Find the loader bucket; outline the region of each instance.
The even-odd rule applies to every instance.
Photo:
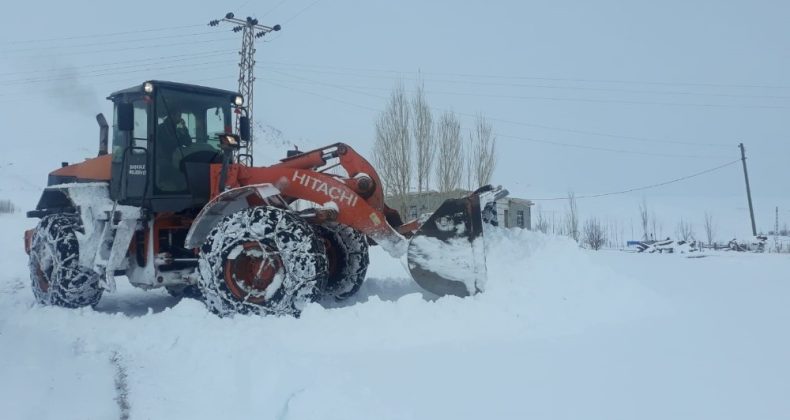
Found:
[[[410,241],[407,254],[409,270],[415,281],[423,288],[438,295],[453,295],[463,297],[475,294],[483,290],[487,279],[485,247],[483,239],[484,212],[486,205],[508,194],[506,190],[486,186],[463,198],[446,200],[419,228]]]

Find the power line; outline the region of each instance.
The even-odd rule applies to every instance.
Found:
[[[234,51],[228,51],[227,49],[213,50],[196,53],[172,55],[153,57],[145,57],[145,60],[139,58],[135,59],[117,61],[105,63],[97,63],[88,65],[68,67],[69,70],[82,71],[96,68],[112,66],[120,64],[136,63],[138,65],[146,65],[153,62],[187,61],[196,58],[204,58],[207,56],[213,56],[227,54],[238,54]],[[37,73],[60,72],[64,70],[64,67],[53,67],[45,69],[41,68],[19,71],[0,73],[1,76],[27,75]]]
[[[561,86],[553,85],[495,82],[472,80],[454,80],[429,77],[430,78],[407,76],[413,72],[406,73],[394,70],[381,70],[359,69],[344,67],[297,64],[269,61],[268,65],[295,71],[309,72],[349,76],[349,72],[357,72],[357,77],[395,79],[417,80],[424,81],[467,85],[471,84],[475,85],[492,86],[517,87],[545,89],[625,93],[633,94],[700,96],[757,99],[767,99],[788,100],[790,96],[745,94],[680,91],[670,91],[640,90],[606,87],[578,86]],[[364,72],[381,73],[378,75],[364,74]],[[318,69],[331,69],[330,71]],[[343,71],[331,71],[339,69]]]
[[[86,47],[121,44],[126,43],[134,43],[167,39],[191,37],[206,35],[216,35],[215,31],[205,32],[196,32],[187,34],[156,36],[158,37],[136,38],[120,40],[112,40],[82,44],[66,45],[50,45],[39,47],[30,48],[28,47],[18,49],[6,50],[0,50],[4,54],[20,52],[25,52],[49,50],[68,50]]]
[[[179,61],[193,61],[191,60],[179,60],[152,65],[148,63],[110,68],[101,69],[85,72],[80,72],[72,68],[65,67],[59,70],[67,75],[47,75],[34,78],[10,80],[0,80],[0,86],[9,84],[18,85],[24,85],[35,84],[45,82],[65,80],[73,80],[87,78],[101,77],[111,75],[130,73],[142,71],[158,70],[174,68],[179,68],[187,66],[193,67],[198,66],[205,66],[215,64],[223,64],[227,65],[228,60],[218,60],[210,61],[173,64]]]
[[[641,142],[652,143],[672,144],[692,146],[701,146],[721,148],[729,148],[732,146],[714,143],[706,143],[654,138],[634,136],[607,133],[596,131],[566,128],[542,124],[515,121],[496,118],[487,118],[493,121],[500,122],[508,124],[519,125],[557,131],[611,138],[630,140]]]
[[[559,146],[607,152],[625,154],[674,158],[714,159],[719,159],[723,157],[717,156],[692,155],[663,153],[655,152],[644,152],[628,150],[607,148],[603,147],[583,145],[546,140],[529,137],[506,135],[508,134],[494,133],[497,137],[501,137],[538,143],[549,144]]]
[[[117,89],[119,84],[138,84],[145,80],[142,76],[128,77],[101,81],[96,83],[90,83],[90,88],[103,87],[108,87],[113,89]],[[74,92],[70,91],[68,86],[53,86],[48,88],[36,90],[24,90],[26,100],[29,101],[29,96],[43,94],[50,96],[54,94],[74,95]],[[157,77],[165,79],[171,76],[181,76],[193,73],[191,69],[180,69],[176,71],[169,71],[157,74]],[[181,80],[185,83],[193,83],[205,81],[233,79],[237,77],[226,73],[224,76],[196,79]],[[0,103],[9,103],[22,101],[20,94],[9,94],[0,94]],[[223,66],[211,66],[214,67],[225,67]],[[1,99],[3,98],[13,98],[11,99]]]
[[[305,7],[300,10],[295,14],[283,22],[283,26],[290,23],[305,12],[322,0],[315,0],[309,4]],[[283,34],[277,34],[268,40],[264,40],[264,42],[271,42],[279,38]]]
[[[630,84],[641,85],[681,86],[687,86],[710,87],[720,88],[724,87],[771,89],[790,89],[790,86],[774,85],[746,84],[705,83],[697,82],[681,82],[625,80],[603,79],[573,78],[560,78],[548,77],[526,76],[479,75],[466,74],[460,73],[459,76],[471,76],[491,78],[510,79],[520,79],[575,82],[586,83]]]
[[[648,105],[678,107],[728,108],[782,109],[790,109],[790,105],[737,104],[699,103],[667,102],[618,99],[586,98],[561,97],[547,96],[511,95],[446,91],[427,90],[425,93],[438,95],[464,96],[524,100],[593,103],[606,103],[636,105]],[[387,88],[375,87],[367,87],[353,86],[353,89],[384,90]],[[286,75],[290,77],[300,78],[291,74]],[[303,80],[309,80],[302,77]],[[269,70],[275,72],[276,70]]]
[[[618,191],[599,194],[576,196],[573,198],[580,199],[597,198],[601,197],[624,194],[639,191],[656,188],[683,181],[716,171],[740,162],[740,158],[735,160],[709,169],[671,180],[655,184]],[[556,197],[552,198],[530,198],[531,201],[549,201],[568,200],[570,197]]]
[[[358,108],[376,112],[381,112],[382,110],[377,108],[369,107],[346,101],[342,100],[329,96],[323,95],[313,92],[292,87],[279,84],[271,81],[267,79],[262,79],[262,81],[268,84],[285,89],[294,91],[318,97],[335,102]]]
[[[726,147],[731,147],[728,145],[683,141],[677,140],[659,139],[606,133],[586,130],[571,129],[541,124],[510,120],[498,118],[489,118],[489,120],[510,124],[567,132],[604,137],[615,138],[651,143],[681,144],[691,146]],[[347,91],[353,93],[369,96],[383,100],[387,99],[381,96],[359,91],[347,86],[321,82],[270,69],[271,72],[285,76],[313,83]],[[469,117],[475,117],[475,115],[462,113],[457,114]],[[432,107],[433,110],[448,111],[447,109]]]
[[[284,24],[290,23],[292,21],[311,8],[316,4],[322,0],[315,0],[299,11],[294,15],[285,21]]]
[[[498,133],[493,133],[500,137],[554,145],[558,146],[569,147],[605,152],[667,158],[682,158],[705,159],[717,159],[722,158],[717,156],[690,155],[649,152],[643,152],[630,150],[616,149],[567,143],[538,139],[530,137],[515,136]],[[314,92],[304,90],[282,85],[271,81],[267,78],[264,82],[280,87],[323,98],[332,101],[359,108],[381,113],[383,110],[341,100],[334,97],[318,94]],[[472,114],[458,113],[456,114],[472,117],[477,117]]]
[[[282,0],[274,6],[263,14],[263,15],[260,16],[261,19],[265,17],[270,14],[281,6],[289,0]]]
[[[475,93],[449,92],[431,91],[426,93],[445,95],[468,96],[508,99],[531,100],[553,101],[566,102],[601,103],[625,104],[630,105],[650,105],[674,107],[692,107],[715,108],[737,108],[760,109],[790,109],[790,106],[776,105],[729,104],[701,103],[663,102],[616,99],[578,98],[542,96],[510,95]]]
[[[21,44],[44,42],[59,41],[79,39],[95,38],[99,38],[132,34],[169,31],[173,30],[200,27],[204,27],[205,25],[196,24],[192,25],[174,26],[137,30],[111,33],[96,33],[92,34],[67,37],[61,37],[27,40],[13,40],[0,43],[0,45]]]
[[[172,43],[167,43],[152,45],[135,46],[96,50],[76,51],[72,51],[56,54],[58,56],[104,53],[106,52],[113,53],[121,53],[134,50],[139,50],[143,49],[150,50],[157,48],[171,47],[185,45],[201,44],[215,42],[227,41],[236,38],[229,37],[224,38],[220,38],[205,40],[193,40],[184,42]],[[35,54],[31,55],[15,57],[18,58],[34,58],[40,56],[40,54]]]
[[[729,147],[719,144],[705,143],[687,142],[672,140],[667,140],[651,139],[642,137],[626,136],[597,132],[581,130],[561,128],[552,126],[516,121],[498,118],[487,118],[493,121],[501,122],[510,124],[540,128],[552,130],[569,132],[607,137],[627,139],[644,142],[653,143],[661,143],[680,144],[692,146]],[[386,100],[385,97],[356,90],[345,86],[311,80],[281,72],[274,70],[269,71],[283,76],[295,78],[311,82],[362,95],[373,97],[382,100]],[[604,151],[611,151],[621,153],[632,153],[629,151],[621,151],[610,149],[593,147],[546,141],[541,141],[545,143]],[[455,112],[456,114],[476,119],[476,115],[467,113]],[[443,112],[452,111],[444,108],[431,107],[434,111],[438,110]],[[686,155],[677,157],[692,157]],[[644,154],[637,152],[632,152],[635,154]],[[535,138],[528,141],[537,141]]]
[[[421,71],[421,74],[426,75],[447,76],[461,78],[497,79],[504,80],[530,80],[553,81],[580,83],[589,83],[635,85],[680,86],[693,86],[709,88],[738,88],[761,89],[790,89],[789,85],[752,84],[722,83],[707,83],[680,81],[676,82],[660,81],[623,80],[609,79],[581,78],[568,78],[535,76],[515,75],[496,75],[480,73],[462,73]],[[299,63],[284,63],[280,62],[280,64],[295,66],[336,69],[347,71],[356,71],[384,73],[394,73],[402,75],[413,74],[413,71],[407,71],[387,69],[357,68],[350,67],[318,65]],[[279,62],[271,62],[276,65]]]

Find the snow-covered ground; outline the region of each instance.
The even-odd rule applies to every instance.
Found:
[[[105,295],[96,309],[71,310],[35,305],[30,289],[21,232],[34,223],[19,213],[0,216],[0,268],[0,418],[9,419],[441,419],[780,419],[790,417],[790,303],[790,256],[774,254],[708,253],[705,257],[584,251],[568,240],[520,230],[488,232],[488,291],[472,298],[435,298],[422,292],[408,277],[402,263],[373,248],[368,280],[356,298],[340,305],[309,305],[300,319],[244,316],[220,320],[195,300],[177,300],[160,291],[137,291],[122,280],[118,293]]]

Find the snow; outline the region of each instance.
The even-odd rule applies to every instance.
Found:
[[[408,279],[405,261],[389,257],[380,247],[372,247],[368,280],[349,302],[306,306],[301,318],[245,316],[218,318],[197,301],[172,299],[162,290],[142,291],[119,279],[117,293],[104,295],[96,309],[73,310],[35,305],[30,289],[21,231],[36,224],[18,213],[0,216],[0,268],[0,411],[6,419],[105,419],[121,417],[120,395],[125,393],[130,419],[188,418],[327,419],[746,419],[782,419],[790,413],[789,304],[790,258],[782,254],[704,253],[704,259],[680,254],[643,254],[583,250],[569,240],[521,230],[493,230],[486,233],[488,280],[485,292],[469,298],[432,296]]]
[[[463,283],[468,294],[472,295],[480,291],[484,290],[486,278],[485,267],[479,268],[479,264],[485,262],[480,260],[483,253],[482,246],[482,239],[478,238],[471,244],[467,238],[452,238],[446,241],[426,236],[416,236],[411,240],[409,251],[410,263],[412,267],[418,267],[437,274],[446,279]],[[441,291],[433,290],[437,293]]]

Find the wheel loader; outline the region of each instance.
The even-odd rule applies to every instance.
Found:
[[[235,92],[175,82],[148,81],[108,96],[114,107],[110,150],[110,126],[99,113],[100,137],[99,156],[52,171],[38,204],[27,216],[41,219],[35,228],[24,232],[33,291],[38,303],[72,308],[96,305],[104,292],[116,291],[116,276],[126,276],[132,285],[145,289],[164,288],[173,295],[199,297],[213,313],[224,316],[240,313],[297,315],[305,303],[323,298],[346,299],[358,291],[366,276],[369,246],[380,246],[395,258],[406,257],[411,275],[420,286],[434,294],[468,296],[482,291],[486,280],[482,213],[507,191],[487,186],[463,198],[447,199],[427,220],[404,223],[397,211],[386,206],[381,179],[369,162],[346,144],[338,143],[310,151],[293,150],[273,166],[255,167],[251,156],[242,154],[242,146],[250,140],[250,124],[243,97]]]

